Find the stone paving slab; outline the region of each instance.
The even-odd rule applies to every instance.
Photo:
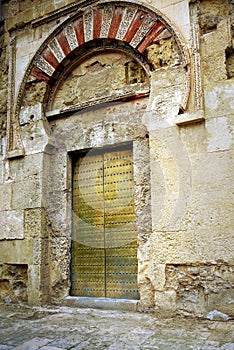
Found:
[[[15,347],[15,350],[36,350],[41,348],[45,345],[51,342],[51,340],[50,339],[34,338],[22,344]]]
[[[9,305],[1,304],[0,309],[0,350],[59,350],[63,349],[84,350],[106,349],[111,350],[205,350],[234,350],[234,320],[218,321],[187,319],[159,319],[153,314],[136,313],[132,312],[112,310],[86,309],[70,307],[29,307],[21,305]]]

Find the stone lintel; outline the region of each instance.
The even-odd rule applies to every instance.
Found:
[[[139,98],[146,97],[149,95],[149,89],[143,89],[145,90],[123,92],[110,95],[99,98],[94,99],[77,104],[70,107],[67,107],[62,109],[58,109],[46,112],[46,117],[49,118],[58,117],[59,115],[64,116],[64,114],[68,114],[72,112],[77,112],[89,107],[101,105],[110,102],[120,101],[122,100],[134,98],[133,99]]]

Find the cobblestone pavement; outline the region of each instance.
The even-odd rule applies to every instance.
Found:
[[[8,304],[10,305],[0,305],[0,350],[8,350],[12,349],[23,350],[35,350],[39,349],[48,350],[70,349],[89,350],[97,349],[120,350],[146,350],[161,349],[186,350],[190,349],[197,350],[214,350],[218,349],[227,350],[234,350],[234,321],[218,321],[183,319],[167,319],[159,320],[152,314],[135,313],[131,312],[76,308],[68,307],[48,307],[44,308],[36,307],[30,307]]]

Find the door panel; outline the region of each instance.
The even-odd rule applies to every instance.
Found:
[[[105,277],[105,262],[104,239],[104,213],[103,190],[103,159],[102,155],[92,155],[92,157],[80,157],[75,163],[73,175],[73,221],[72,254],[71,274],[72,278],[72,287],[71,291],[72,295],[83,296],[90,296],[105,297],[105,287],[104,283]]]
[[[118,298],[138,299],[137,280],[137,235],[134,210],[134,195],[132,149],[125,149],[103,150],[97,154],[89,153],[79,158],[74,164],[73,183],[73,237],[71,259],[72,295]]]

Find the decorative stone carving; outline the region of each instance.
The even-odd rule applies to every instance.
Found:
[[[75,32],[74,27],[70,24],[64,28],[64,31],[68,42],[71,49],[72,50],[76,49],[79,46],[78,43]]]
[[[49,47],[58,61],[59,62],[61,62],[65,57],[65,55],[63,51],[56,38],[55,38],[51,40],[48,46],[49,46]]]
[[[201,71],[200,62],[200,56],[199,49],[200,51],[198,34],[199,29],[197,24],[192,24],[191,28],[192,38],[192,51],[193,55],[194,73],[194,85],[195,97],[194,95],[195,101],[195,109],[200,111],[203,107],[202,99],[201,82],[201,78],[200,69]]]
[[[110,28],[113,14],[113,8],[108,6],[103,8],[103,18],[101,31],[100,36],[100,38],[107,38],[109,33]]]
[[[84,26],[85,42],[87,42],[93,39],[93,14],[92,9],[87,9],[89,10],[85,11],[83,18],[84,18]]]
[[[136,8],[126,7],[125,10],[120,26],[116,36],[117,39],[122,40],[123,40],[133,19],[136,14],[137,10]]]
[[[7,111],[7,153],[8,157],[16,157],[21,156],[24,152],[20,134],[18,121],[15,114],[15,78],[16,56],[16,39],[17,38],[13,37],[10,43],[9,54],[9,61],[8,84],[8,88]]]
[[[55,70],[42,56],[39,56],[35,64],[39,68],[48,75],[51,77]]]
[[[156,19],[148,15],[144,21],[136,34],[133,38],[130,43],[130,45],[136,48],[140,43],[143,39],[148,33],[156,21]]]

